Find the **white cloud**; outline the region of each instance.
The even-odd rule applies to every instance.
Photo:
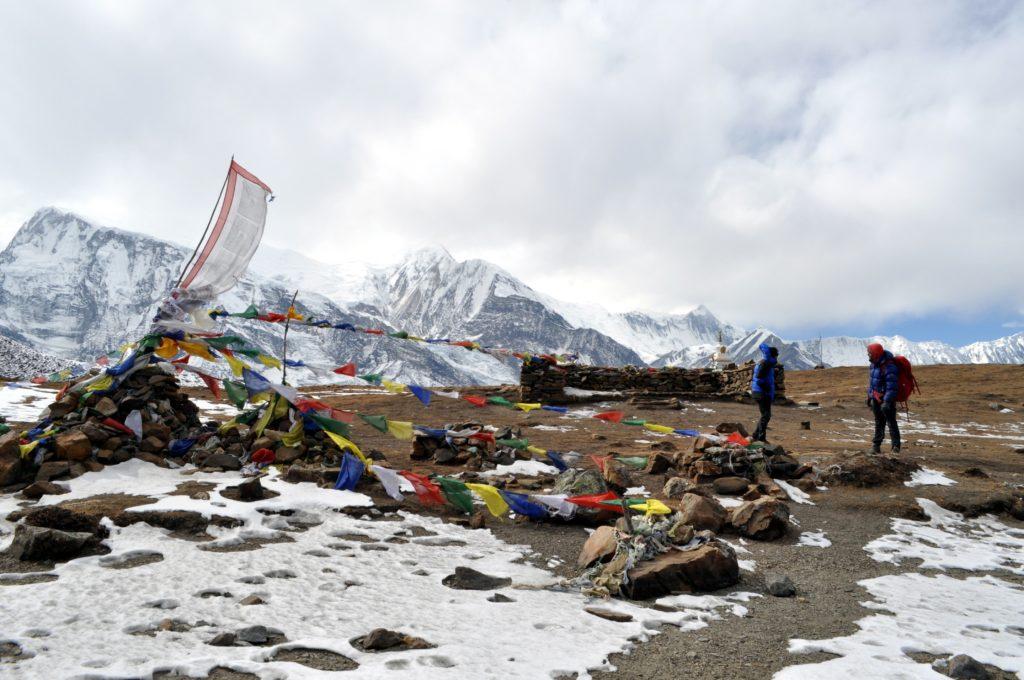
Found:
[[[894,3],[592,3],[163,3],[16,3],[0,11],[0,92],[0,239],[7,238],[39,205],[59,204],[116,225],[189,242],[200,234],[231,153],[277,191],[266,240],[332,261],[385,258],[396,249],[441,241],[457,256],[490,258],[544,292],[579,301],[670,310],[701,302],[736,322],[800,325],[877,321],[894,314],[961,313],[1008,305],[1024,294],[1020,275],[1024,129],[1024,13],[1019,3],[909,2]]]

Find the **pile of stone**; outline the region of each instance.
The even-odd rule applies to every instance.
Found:
[[[710,369],[665,368],[605,367],[582,365],[556,365],[540,362],[525,362],[522,368],[520,379],[520,401],[554,404],[600,401],[613,397],[626,399],[635,398],[652,401],[674,398],[745,398],[749,391],[754,363],[750,362],[740,367],[721,371]],[[777,399],[784,400],[785,378],[783,367],[777,366],[775,379]]]
[[[498,444],[499,441],[518,441],[521,436],[521,429],[510,427],[495,431],[487,430],[483,424],[477,422],[445,423],[444,428],[448,434],[442,438],[419,432],[414,434],[410,459],[418,461],[429,461],[440,465],[463,466],[470,470],[486,470],[493,469],[498,465],[509,465],[518,459],[528,460],[534,456],[524,449]]]
[[[198,418],[198,409],[180,389],[175,377],[154,366],[137,370],[109,393],[94,392],[83,395],[69,389],[47,408],[34,429],[38,432],[57,430],[48,436],[25,458],[21,458],[19,444],[20,430],[14,429],[0,437],[0,488],[12,487],[16,490],[38,483],[38,488],[26,489],[26,495],[60,492],[62,487],[51,484],[53,480],[75,477],[85,472],[138,457],[164,466],[175,441],[195,441],[209,434]],[[137,412],[141,428],[137,433],[126,422],[132,423],[131,415]]]

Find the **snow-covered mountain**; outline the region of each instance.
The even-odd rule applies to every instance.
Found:
[[[241,283],[218,301],[230,310],[253,304],[268,310],[284,310],[294,290],[299,289],[298,310],[316,317],[409,332],[421,336],[475,339],[485,344],[537,351],[578,352],[584,362],[607,365],[706,366],[721,340],[735,362],[759,357],[757,346],[765,340],[780,347],[781,359],[790,369],[811,368],[822,358],[826,365],[863,365],[865,344],[877,340],[916,363],[1024,363],[1024,334],[958,348],[938,342],[913,342],[899,336],[870,338],[835,337],[809,341],[785,341],[766,329],[747,331],[719,320],[703,305],[685,314],[613,313],[598,306],[568,303],[537,292],[498,266],[480,259],[458,261],[440,246],[412,252],[397,264],[380,268],[354,262],[343,266],[323,264],[299,253],[262,246]],[[88,360],[144,333],[156,304],[173,283],[191,249],[137,233],[98,226],[77,215],[47,207],[28,220],[0,255],[0,334],[62,358]],[[336,331],[298,327],[290,336],[290,355],[312,363],[335,365],[349,361],[404,381],[425,384],[490,384],[517,381],[517,364],[459,348],[419,344]],[[280,353],[280,327],[234,320],[234,329],[273,351]]]
[[[76,362],[46,354],[4,336],[0,336],[0,378],[11,379],[31,378],[61,371],[66,368],[74,370],[85,366]]]

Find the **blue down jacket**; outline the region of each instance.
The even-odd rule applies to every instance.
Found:
[[[870,380],[868,391],[868,397],[877,399],[881,402],[894,402],[898,391],[899,368],[894,359],[894,354],[885,350],[877,362],[871,361]]]
[[[764,359],[755,365],[751,383],[751,392],[755,394],[759,393],[763,394],[767,394],[770,399],[775,399],[775,376],[774,369],[777,364],[777,359],[770,354],[770,346],[766,343],[761,343],[759,347]]]

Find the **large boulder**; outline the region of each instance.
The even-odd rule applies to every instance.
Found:
[[[617,547],[617,532],[615,527],[604,525],[596,528],[586,541],[577,561],[577,567],[586,568],[598,561],[602,561],[614,555]]]
[[[627,572],[628,582],[622,587],[624,595],[632,599],[650,599],[675,593],[714,590],[734,585],[739,579],[739,568],[735,552],[732,547],[721,541],[713,540],[690,550],[671,550],[641,564]]]
[[[82,461],[88,459],[92,453],[92,443],[87,435],[79,430],[74,430],[56,436],[54,442],[56,452],[59,458],[70,461]]]
[[[692,493],[687,493],[682,497],[678,508],[682,522],[691,526],[696,530],[708,530],[718,533],[728,519],[728,514],[724,507],[715,499]]]
[[[97,539],[93,534],[85,532],[70,532],[24,524],[18,524],[8,553],[12,558],[23,561],[54,561],[70,559],[79,555],[86,549],[95,545]]]
[[[19,440],[20,434],[17,429],[12,429],[0,436],[0,460],[16,458],[20,457],[20,451]]]
[[[759,540],[773,540],[786,534],[789,526],[789,509],[785,503],[775,498],[765,496],[733,508],[728,522],[736,531],[745,536]]]
[[[24,473],[24,466],[20,457],[5,458],[0,454],[0,488],[17,483],[22,477]]]
[[[726,476],[718,478],[713,481],[713,487],[716,494],[732,496],[745,494],[749,486],[749,481],[743,477],[733,476]]]

